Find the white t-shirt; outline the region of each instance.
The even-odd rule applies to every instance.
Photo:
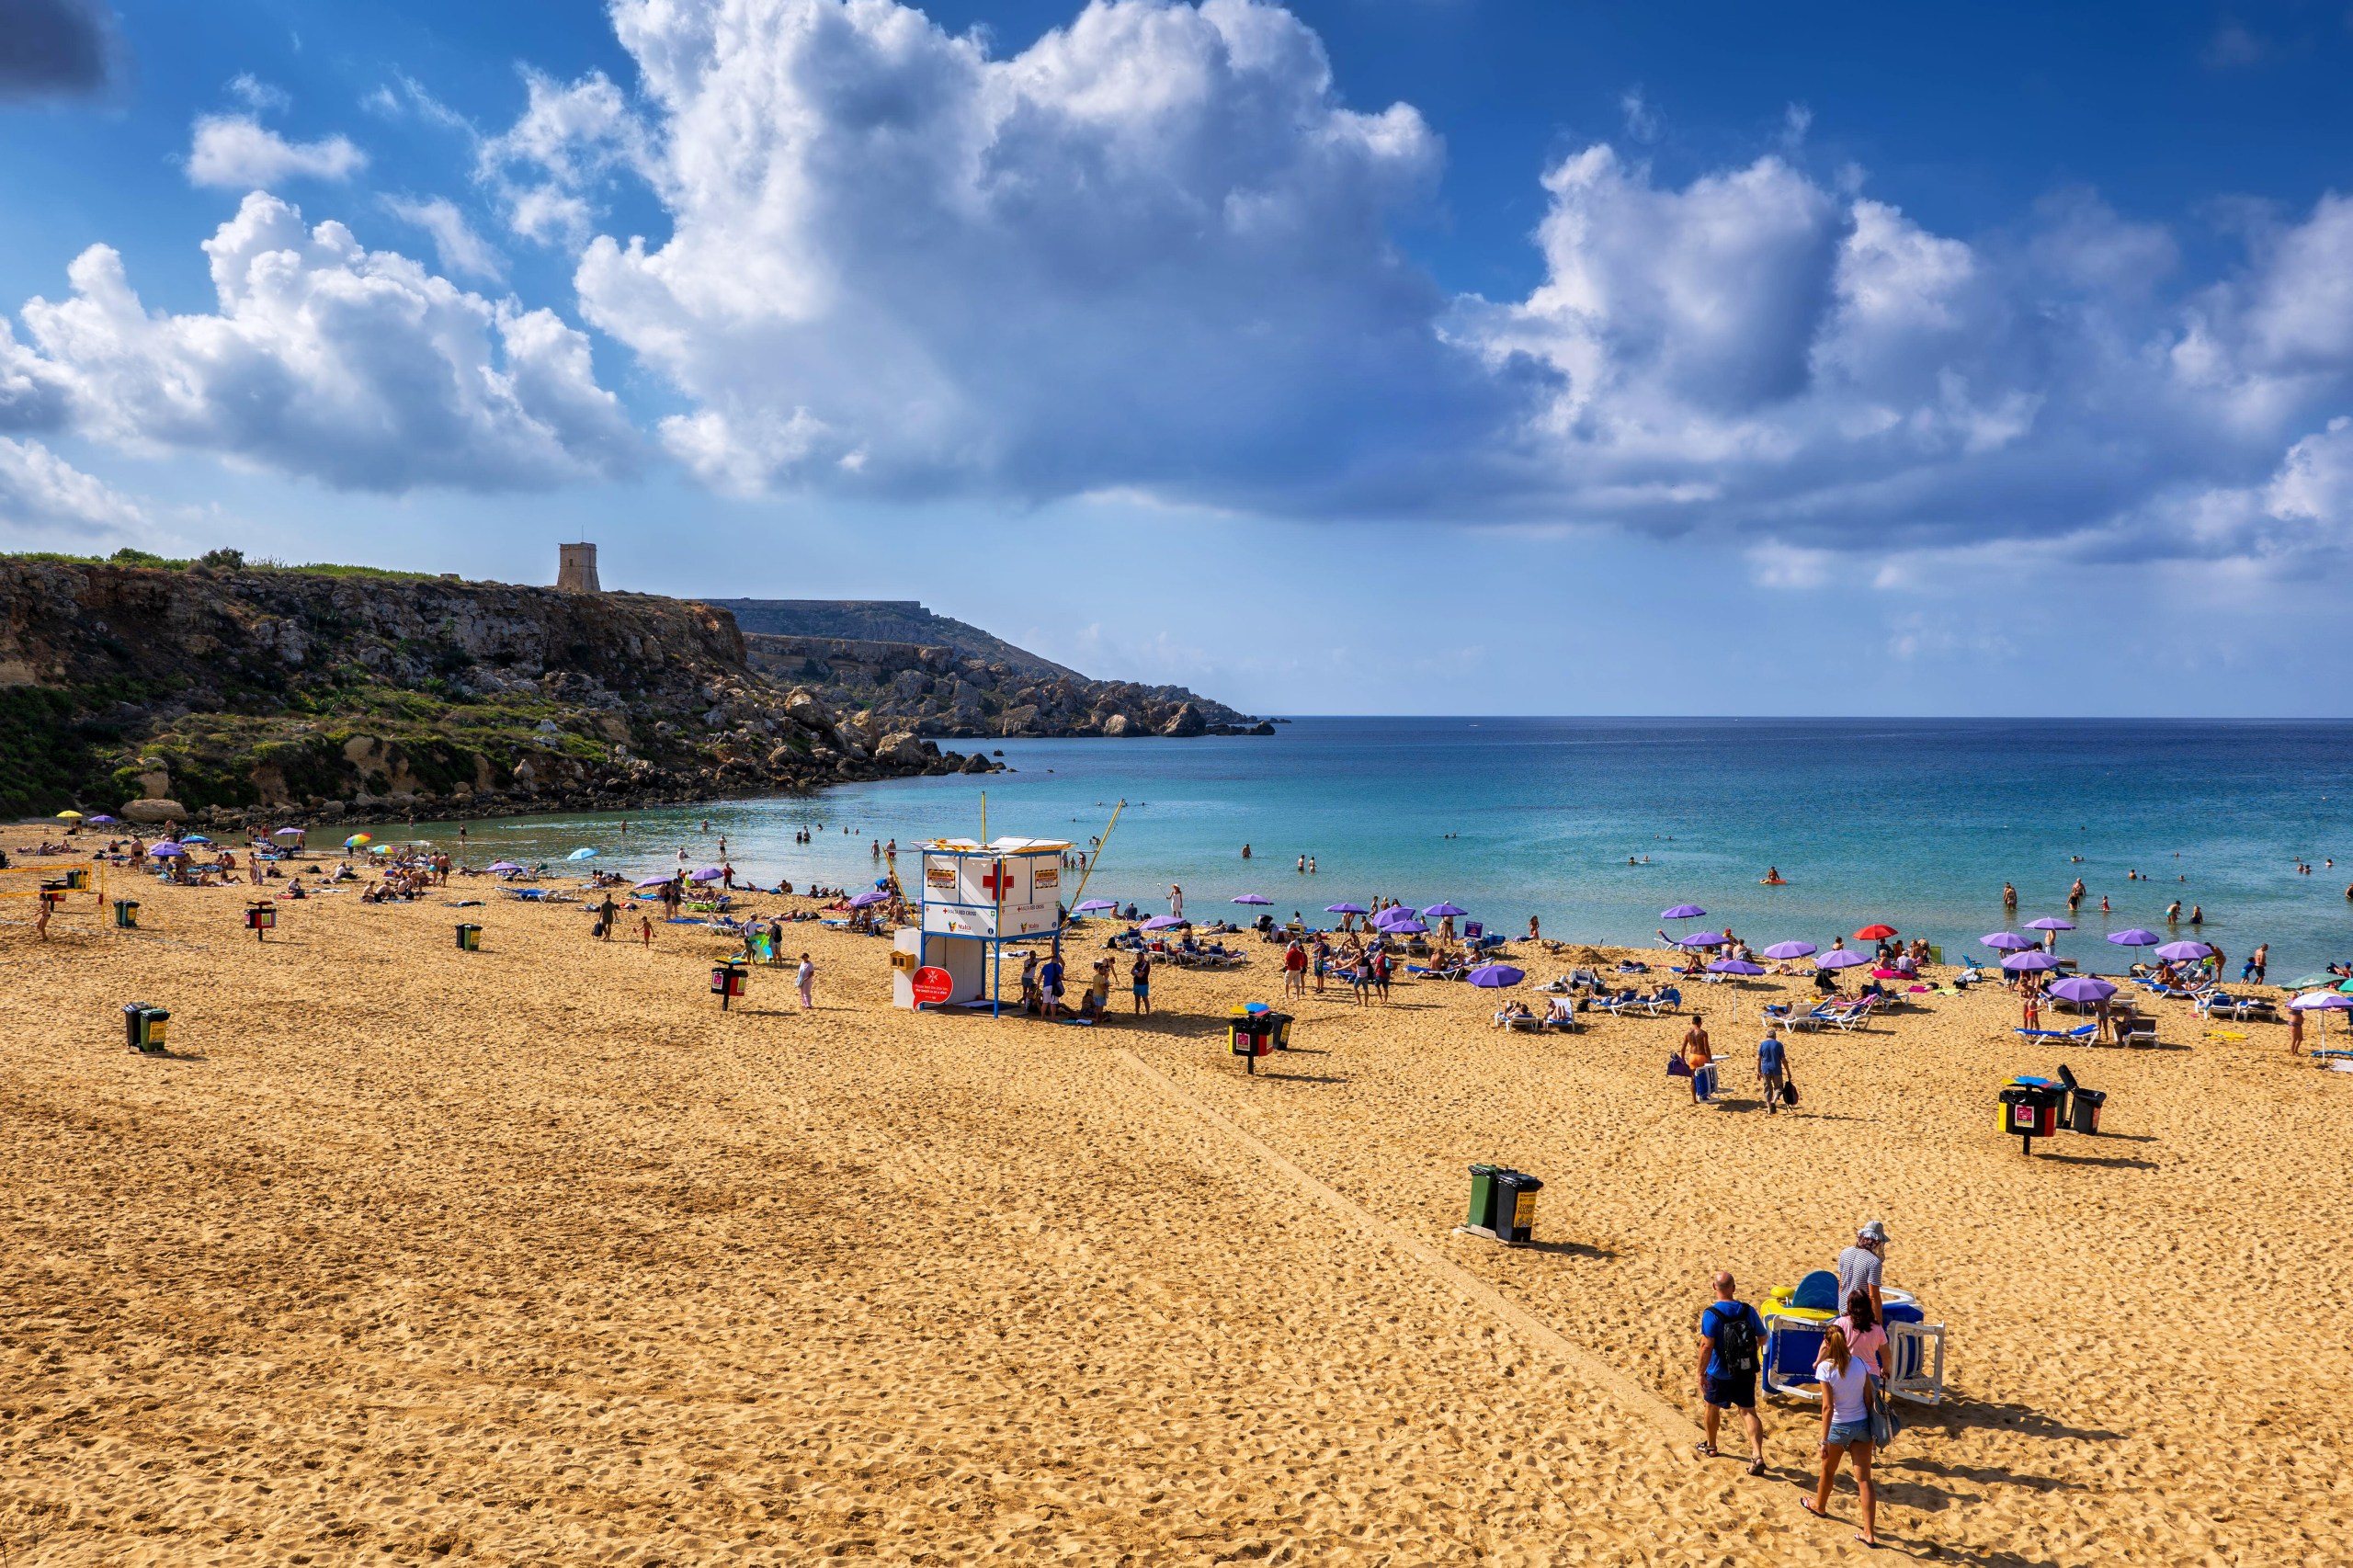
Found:
[[[1817,1363],[1814,1371],[1824,1391],[1824,1396],[1833,1401],[1833,1421],[1841,1423],[1863,1421],[1867,1417],[1866,1392],[1869,1370],[1862,1358],[1850,1358],[1846,1374],[1839,1374],[1834,1363],[1826,1359]]]

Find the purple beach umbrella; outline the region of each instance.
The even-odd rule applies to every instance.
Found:
[[[2353,1009],[2353,996],[2333,990],[2304,994],[2295,997],[2289,1004],[2290,1009],[2297,1011],[2336,1010]]]
[[[1763,950],[1763,956],[1779,961],[1786,961],[1814,955],[1818,950],[1815,945],[1801,941],[1789,941],[1776,944]]]
[[[1190,923],[1172,915],[1156,915],[1143,922],[1141,929],[1152,931],[1165,930],[1187,926]]]
[[[1370,913],[1363,906],[1350,903],[1341,903],[1326,906],[1324,912],[1333,914],[1359,915]]]
[[[2028,928],[2049,931],[2063,931],[2076,929],[2075,923],[2056,917],[2042,917],[2028,923]]]
[[[492,863],[487,869],[490,872],[496,873],[513,872],[524,870],[525,867],[510,860],[500,860]]]
[[[1384,934],[1410,936],[1427,934],[1432,927],[1418,920],[1409,919],[1388,923],[1381,928]]]
[[[633,891],[645,891],[667,885],[670,880],[667,876],[648,877],[633,884]],[[494,866],[493,869],[499,869]]]
[[[1703,932],[1689,935],[1677,938],[1677,946],[1689,949],[1710,949],[1725,945],[1725,938],[1720,935]]]
[[[719,881],[724,874],[722,869],[717,867],[707,867],[695,870],[689,874],[688,880],[697,882],[706,882]]]
[[[1085,914],[1118,908],[1117,902],[1106,899],[1094,899],[1083,902],[1076,906],[1076,913]]]
[[[1386,928],[1396,924],[1415,919],[1416,912],[1407,906],[1396,905],[1382,911],[1373,916],[1373,924],[1377,926]]]
[[[2031,949],[2024,952],[2015,953],[2002,960],[2001,968],[2011,972],[2043,971],[2060,968],[2060,960],[2038,949]]]
[[[891,894],[881,891],[870,891],[855,896],[848,901],[850,906],[854,908],[869,907],[887,901]]]
[[[1873,960],[1870,957],[1851,949],[1838,949],[1817,956],[1815,960],[1818,969],[1835,970],[1870,964]]]
[[[2054,983],[2048,993],[2056,998],[2081,1004],[2096,1004],[2106,1000],[2115,994],[2118,988],[2105,980],[2092,976],[2071,976]]]
[[[1990,949],[2009,952],[2028,950],[2034,948],[2036,944],[2014,933],[1998,932],[1987,935],[1980,938],[1981,945]]]
[[[2123,931],[2109,934],[2105,940],[2112,944],[2130,947],[2148,947],[2160,943],[2163,939],[2158,934],[2141,928],[2131,928]]]
[[[1267,906],[1270,904],[1271,901],[1260,895],[1253,893],[1246,893],[1230,900],[1233,903],[1244,905]]]
[[[111,824],[116,823],[118,819],[108,814],[101,813],[86,819],[88,824]]]
[[[188,852],[176,842],[166,841],[150,846],[148,852],[151,857],[161,857],[167,858],[184,856]]]
[[[1711,972],[1746,976],[1763,975],[1767,971],[1760,966],[1744,960],[1727,959],[1711,961],[1707,967]]]
[[[2170,961],[2188,961],[2200,960],[2211,955],[2214,949],[2202,942],[2191,941],[2177,941],[2156,948],[2156,957]]]
[[[1472,985],[1493,988],[1515,986],[1525,979],[1524,971],[1512,966],[1501,964],[1487,964],[1472,970],[1467,977]]]
[[[1665,920],[1694,918],[1705,916],[1709,912],[1699,906],[1686,903],[1677,905],[1662,912],[1659,918]]]
[[[1443,901],[1421,911],[1422,918],[1432,919],[1467,915],[1469,911],[1452,903]]]

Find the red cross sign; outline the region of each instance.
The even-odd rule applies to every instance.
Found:
[[[1014,888],[1014,874],[1009,867],[999,861],[980,880],[982,887],[1001,902]]]

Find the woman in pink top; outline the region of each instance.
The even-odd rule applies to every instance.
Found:
[[[1857,1291],[1848,1297],[1846,1314],[1836,1320],[1836,1326],[1843,1331],[1851,1355],[1865,1364],[1870,1375],[1883,1381],[1887,1375],[1886,1361],[1887,1335],[1878,1320],[1868,1292]]]

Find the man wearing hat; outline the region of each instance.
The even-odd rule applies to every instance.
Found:
[[[1840,1253],[1836,1266],[1838,1277],[1838,1300],[1841,1309],[1859,1291],[1868,1295],[1875,1315],[1882,1312],[1881,1283],[1887,1233],[1882,1222],[1874,1219],[1858,1229],[1856,1243]]]

